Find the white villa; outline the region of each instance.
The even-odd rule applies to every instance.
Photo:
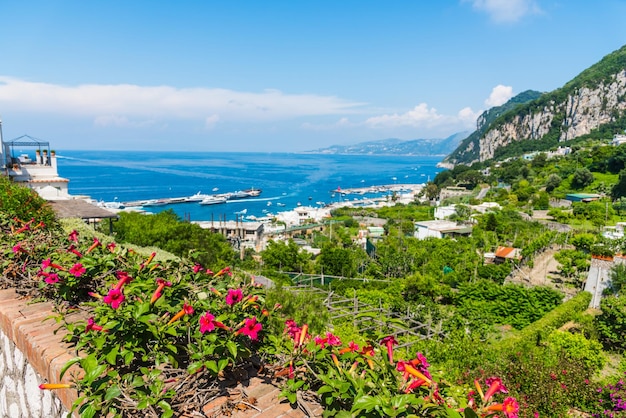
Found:
[[[51,150],[48,142],[25,135],[9,141],[1,140],[1,123],[0,121],[0,138],[1,142],[0,157],[2,173],[10,177],[14,182],[19,183],[34,190],[48,200],[66,200],[71,198],[68,192],[68,179],[60,177],[57,170],[57,158],[55,152]]]

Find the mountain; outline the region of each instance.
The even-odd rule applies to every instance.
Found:
[[[446,155],[456,149],[463,138],[467,137],[468,132],[460,132],[443,139],[426,139],[402,140],[393,138],[364,142],[346,146],[336,145],[312,151],[308,151],[312,153],[335,154],[381,155]]]
[[[609,139],[616,133],[622,133],[626,127],[626,45],[608,55],[598,62],[584,71],[560,88],[526,101],[517,95],[518,103],[513,103],[507,111],[493,113],[494,118],[489,124],[486,118],[495,108],[483,113],[484,121],[479,120],[478,129],[462,142],[458,148],[444,159],[444,162],[455,164],[469,164],[473,162],[516,155],[531,151],[554,148],[563,142],[588,138]],[[529,94],[526,98],[530,98],[538,92],[524,92]]]

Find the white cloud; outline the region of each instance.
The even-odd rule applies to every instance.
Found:
[[[541,9],[538,5],[535,0],[463,0],[464,2],[471,1],[473,8],[487,13],[494,22],[499,23],[507,23],[516,22],[529,15],[538,14],[542,13]]]
[[[365,122],[365,124],[371,127],[398,127],[402,126],[423,127],[437,125],[444,117],[438,114],[436,108],[429,108],[426,103],[421,103],[412,109],[402,114],[395,113],[390,115],[382,115],[368,118]]]
[[[142,86],[125,84],[111,85],[91,85],[66,86],[26,81],[14,78],[0,76],[0,105],[9,106],[13,109],[71,116],[91,116],[98,125],[114,124],[118,126],[175,119],[197,120],[209,128],[219,121],[256,121],[279,120],[305,116],[336,115],[356,113],[365,103],[354,102],[331,96],[322,96],[310,94],[288,94],[275,90],[267,90],[258,93],[250,92],[241,92],[224,89],[190,88],[181,89],[167,86]]]
[[[511,98],[513,97],[513,88],[510,86],[498,85],[493,88],[491,93],[489,97],[484,101],[485,105],[489,108],[496,106],[499,106],[507,102]]]
[[[458,119],[469,127],[475,125],[476,121],[478,117],[482,112],[481,111],[477,112],[475,112],[469,107],[465,107],[459,111],[457,115]]]

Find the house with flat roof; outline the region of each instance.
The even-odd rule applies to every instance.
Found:
[[[430,221],[420,221],[415,223],[414,237],[421,240],[432,237],[435,238],[440,238],[451,237],[461,235],[470,235],[472,231],[472,226],[457,224],[456,222],[445,220],[434,220]]]

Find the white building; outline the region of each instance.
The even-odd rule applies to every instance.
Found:
[[[439,206],[435,208],[434,213],[434,218],[438,220],[443,220],[448,218],[451,216],[456,214],[456,205],[452,204],[453,205],[443,206]]]
[[[434,220],[430,221],[423,221],[415,222],[415,226],[414,237],[415,237],[421,240],[431,237],[436,238],[443,238],[458,235],[467,235],[471,234],[472,226],[461,225],[456,223],[457,222],[442,220]]]
[[[626,135],[620,134],[615,134],[611,143],[614,146],[618,146],[623,144],[626,143]]]
[[[43,195],[54,197],[56,193],[59,199],[67,199],[69,195],[68,190],[69,180],[58,175],[57,166],[57,158],[55,152],[51,150],[48,142],[38,140],[27,135],[8,141],[2,140],[2,165],[5,173],[15,182],[30,188]],[[51,194],[51,188],[58,192]]]

